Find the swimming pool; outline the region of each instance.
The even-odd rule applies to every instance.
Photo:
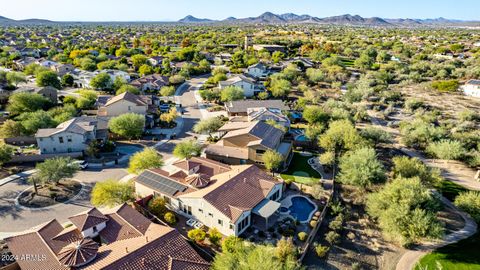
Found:
[[[289,215],[295,219],[302,223],[307,223],[312,217],[314,213],[317,209],[317,207],[311,200],[304,196],[297,195],[293,195],[285,199],[280,208],[280,213]]]
[[[295,141],[298,141],[305,142],[310,140],[305,136],[307,135],[300,135],[296,137],[295,136]]]

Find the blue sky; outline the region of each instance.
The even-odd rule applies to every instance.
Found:
[[[376,16],[386,18],[432,18],[443,17],[452,19],[479,20],[480,0],[475,0],[0,0],[0,16],[16,19],[38,18],[63,21],[170,21],[177,20],[189,14],[202,18],[223,19],[230,16],[239,17],[257,16],[266,11],[277,13],[285,13],[290,12],[322,17],[345,14],[356,14],[366,17]]]

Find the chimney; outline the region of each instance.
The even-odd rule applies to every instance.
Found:
[[[145,238],[146,239],[146,243],[148,243],[149,242],[148,237],[147,235]]]

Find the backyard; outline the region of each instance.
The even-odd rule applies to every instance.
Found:
[[[294,155],[290,164],[287,171],[283,172],[281,175],[282,179],[288,182],[293,182],[310,185],[318,183],[321,179],[321,175],[308,164],[308,160],[312,158],[317,156],[316,155],[308,156],[299,152],[294,152]]]

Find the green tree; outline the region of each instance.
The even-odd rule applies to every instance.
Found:
[[[243,244],[243,240],[240,238],[232,235],[227,237],[222,241],[222,252],[225,253],[232,253],[236,251],[237,249],[241,248]]]
[[[303,112],[303,117],[310,125],[317,124],[327,124],[329,120],[330,116],[329,115],[322,107],[318,106],[306,106]]]
[[[381,163],[377,159],[376,151],[372,148],[366,147],[350,151],[340,158],[340,163],[339,165],[340,169],[339,180],[343,183],[358,186],[364,188],[366,188],[385,179],[385,172]]]
[[[125,92],[129,92],[133,94],[138,95],[140,94],[140,90],[136,87],[131,85],[126,84],[122,86],[116,91],[116,95],[119,95]]]
[[[283,97],[289,94],[289,93],[291,89],[291,84],[288,80],[282,79],[274,79],[273,81],[272,79],[270,86],[270,90],[272,94],[273,97]]]
[[[219,245],[221,238],[222,240],[222,235],[217,228],[213,227],[214,228],[210,228],[208,232],[208,237],[211,243],[217,246]]]
[[[10,138],[20,136],[23,134],[23,127],[21,123],[13,120],[7,119],[3,124],[1,128],[1,136],[4,138]]]
[[[158,217],[162,217],[168,210],[167,206],[166,208],[166,203],[164,199],[160,197],[157,196],[153,198],[148,202],[148,210],[153,214]]]
[[[145,170],[150,169],[159,168],[163,166],[163,162],[162,157],[154,148],[147,148],[142,151],[135,153],[130,159],[129,163],[129,167],[128,172],[135,174],[139,174]]]
[[[114,180],[107,180],[103,182],[97,182],[93,188],[91,194],[91,202],[94,206],[99,207],[112,207],[127,202],[131,201],[135,199],[134,186],[130,183],[124,183]]]
[[[438,201],[429,189],[424,185],[418,177],[412,178],[398,178],[387,184],[378,192],[370,194],[367,199],[367,211],[369,215],[377,219],[380,227],[386,236],[406,246],[426,238],[430,239],[442,237],[443,232],[443,228],[441,224],[437,219],[435,214],[438,209],[439,205]]]
[[[109,74],[102,72],[93,77],[90,83],[90,86],[96,89],[101,90],[108,90],[112,89],[113,85],[113,82]]]
[[[160,95],[163,96],[173,96],[175,93],[175,87],[173,86],[163,86],[160,90]]]
[[[296,256],[296,247],[293,242],[293,238],[288,238],[282,237],[277,243],[275,250],[275,254],[277,258],[284,262],[289,259],[291,260],[295,260]]]
[[[72,87],[74,83],[74,77],[70,74],[68,73],[63,76],[62,75],[61,84],[63,87]]]
[[[190,141],[185,141],[178,143],[174,149],[173,154],[175,156],[182,159],[184,158],[188,159],[194,156],[199,156],[201,152],[201,145],[200,145],[194,140],[188,140]]]
[[[353,125],[349,121],[345,120],[337,120],[330,123],[329,127],[325,133],[320,137],[319,145],[327,151],[335,153],[336,158],[339,154],[345,150],[351,150],[359,148],[366,145],[366,141],[361,137]]]
[[[137,68],[139,68],[143,65],[147,63],[147,57],[143,55],[137,54],[131,57],[132,64]]]
[[[234,86],[229,86],[222,90],[221,91],[221,96],[220,94],[221,101],[225,102],[230,101],[239,100],[244,98],[244,91],[240,87]]]
[[[392,172],[394,178],[402,177],[403,178],[409,178],[418,177],[423,183],[427,185],[431,185],[440,182],[442,179],[439,173],[435,173],[428,168],[420,159],[416,158],[412,158],[404,156],[399,156],[392,159],[394,166]]]
[[[37,86],[44,87],[49,86],[53,87],[57,89],[61,89],[62,88],[61,83],[56,72],[52,71],[43,71],[39,73],[38,72],[36,79]]]
[[[5,144],[1,144],[3,145],[0,145],[0,166],[4,166],[2,165],[10,161],[13,155],[14,148]]]
[[[145,117],[142,115],[133,113],[124,114],[110,119],[109,123],[109,127],[112,132],[122,137],[126,138],[130,140],[132,139],[141,137],[145,126]]]
[[[38,129],[47,128],[54,128],[57,124],[51,116],[46,111],[38,110],[40,111],[23,113],[16,119],[20,120],[24,134],[28,135],[32,135],[36,133]]]
[[[462,144],[458,141],[454,140],[442,140],[440,141],[431,143],[427,148],[427,152],[437,158],[445,160],[456,160],[460,158],[465,155],[466,151]]]
[[[154,72],[153,68],[150,65],[144,64],[139,67],[139,71],[138,71],[141,76],[149,75],[154,73]]]
[[[198,134],[200,134],[207,133],[212,139],[212,133],[217,132],[224,124],[224,123],[220,118],[216,117],[212,117],[201,121],[196,124],[193,128],[193,131]]]
[[[15,93],[10,95],[8,103],[7,108],[11,115],[15,116],[26,112],[32,112],[43,109],[47,109],[50,105],[50,100],[46,98],[39,94],[33,93],[19,92],[21,93]]]
[[[79,169],[78,164],[74,163],[72,159],[68,157],[56,157],[54,158],[48,159],[43,162],[36,165],[37,172],[35,176],[41,183],[47,183],[56,185],[62,180],[68,178],[72,178]]]
[[[281,154],[273,150],[268,149],[262,156],[262,160],[264,163],[266,169],[272,172],[280,168],[282,164],[284,158]]]
[[[376,145],[380,143],[390,143],[392,140],[392,136],[387,132],[379,128],[373,127],[368,127],[362,130],[361,129],[360,135],[367,140],[373,145]]]
[[[204,241],[206,237],[206,232],[200,228],[196,229],[189,230],[187,234],[189,239],[190,239],[198,243],[200,243]]]
[[[6,79],[9,84],[14,85],[17,87],[19,83],[26,82],[27,80],[25,74],[24,74],[20,72],[16,72],[12,71],[13,72],[8,72],[6,75]]]

